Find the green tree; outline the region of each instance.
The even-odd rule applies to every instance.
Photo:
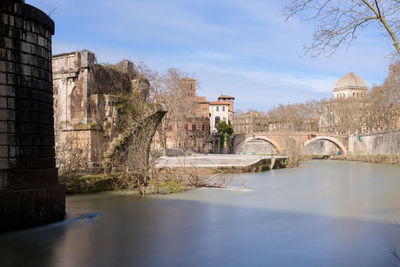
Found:
[[[219,133],[220,143],[221,148],[224,147],[225,141],[230,142],[231,138],[232,133],[233,135],[233,130],[232,126],[228,125],[225,121],[223,121],[219,123],[218,122],[217,129]]]
[[[219,123],[218,122],[217,129],[220,134],[225,134],[232,135],[233,131],[233,130],[232,126],[228,125],[225,121],[223,121]]]

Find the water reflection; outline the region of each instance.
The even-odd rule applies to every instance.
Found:
[[[72,197],[68,199],[68,209],[76,213],[92,213],[101,215],[74,223],[36,229],[0,236],[0,266],[11,266],[231,266],[391,266],[393,259],[390,254],[390,247],[400,241],[400,229],[388,223],[387,218],[398,218],[400,206],[399,196],[400,186],[399,168],[394,166],[356,163],[322,161],[305,163],[302,168],[281,170],[263,173],[238,175],[232,183],[235,187],[246,179],[246,187],[253,190],[236,190],[202,189],[180,194],[157,196],[143,200],[132,196],[93,195],[89,197]]]

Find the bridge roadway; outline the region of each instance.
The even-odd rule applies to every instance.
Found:
[[[245,167],[254,164],[263,159],[269,159],[273,156],[259,155],[246,155],[224,154],[210,154],[206,155],[200,154],[190,156],[170,157],[163,156],[157,159],[156,162],[156,168],[169,167],[169,168],[184,167],[205,167],[209,168],[218,167]],[[274,156],[275,159],[280,158],[285,158],[282,156]]]
[[[338,148],[341,153],[346,155],[348,152],[348,142],[349,138],[348,135],[342,135],[330,133],[316,132],[292,132],[288,133],[276,132],[255,132],[255,133],[235,135],[234,139],[233,150],[235,154],[240,153],[240,150],[245,144],[255,140],[262,140],[269,143],[279,152],[283,152],[288,145],[301,144],[302,149],[315,141],[324,140],[328,141],[332,143]],[[289,142],[287,141],[292,140]]]

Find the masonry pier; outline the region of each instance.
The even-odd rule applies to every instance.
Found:
[[[58,175],[55,165],[53,111],[53,101],[51,51],[51,38],[54,33],[54,23],[48,16],[38,9],[25,3],[21,0],[1,0],[0,6],[0,150],[0,232],[56,221],[64,218],[65,212],[65,187],[58,184]]]

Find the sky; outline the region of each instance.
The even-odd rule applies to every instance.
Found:
[[[198,95],[206,96],[209,101],[215,101],[221,93],[235,97],[235,109],[246,110],[250,109],[267,110],[281,104],[289,104],[315,99],[330,98],[336,81],[349,72],[353,72],[365,79],[369,87],[382,83],[385,78],[390,55],[395,50],[379,27],[370,27],[349,47],[341,47],[333,56],[312,57],[304,54],[303,44],[311,42],[315,24],[296,18],[286,21],[282,16],[283,0],[201,0],[196,1],[182,0],[58,0],[26,0],[27,3],[39,8],[49,15],[55,21],[56,29],[53,39],[53,54],[77,51],[86,49],[95,53],[99,63],[116,63],[124,59],[145,63],[150,69],[160,72],[172,67],[188,73],[199,81]]]

